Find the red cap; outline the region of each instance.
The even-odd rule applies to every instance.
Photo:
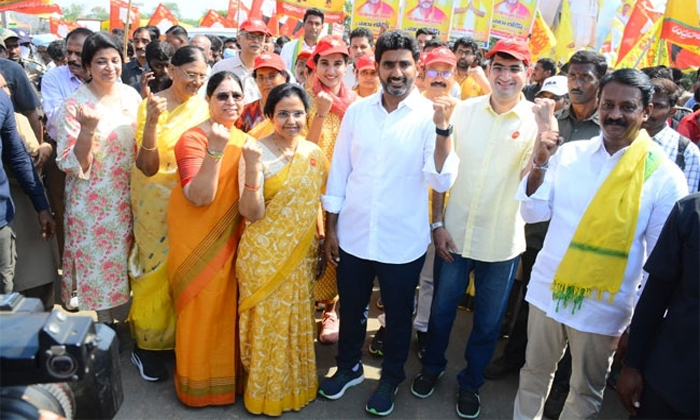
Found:
[[[428,52],[425,57],[422,64],[426,67],[431,64],[438,63],[442,63],[447,64],[451,66],[455,66],[457,62],[456,55],[448,48],[444,46],[433,49]]]
[[[263,21],[258,19],[250,19],[243,22],[240,26],[240,31],[245,31],[249,33],[262,33],[268,36],[272,36],[272,34]]]
[[[531,62],[531,54],[529,46],[526,42],[522,41],[507,39],[500,39],[495,45],[485,56],[488,58],[499,52],[505,53],[514,57],[515,59],[523,61],[526,66],[529,66]]]
[[[275,69],[279,71],[286,71],[286,66],[284,62],[281,57],[277,54],[265,52],[255,58],[254,65],[253,69],[256,70],[260,68],[271,68]]]
[[[354,68],[358,71],[368,69],[376,70],[375,59],[374,55],[369,55],[365,54],[358,58]]]
[[[320,39],[316,46],[312,56],[319,55],[323,57],[335,53],[340,53],[349,56],[349,51],[347,45],[344,40],[340,36],[336,35],[327,35]]]
[[[297,56],[297,61],[300,60],[307,60],[311,57],[312,53],[310,50],[302,50]]]
[[[419,57],[417,65],[423,67],[428,54],[427,52],[421,52]]]

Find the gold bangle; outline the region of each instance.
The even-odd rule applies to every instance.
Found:
[[[154,151],[158,149],[158,147],[157,145],[151,148],[149,148],[145,147],[143,144],[139,147],[145,151]]]

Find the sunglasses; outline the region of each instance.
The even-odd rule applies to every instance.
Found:
[[[216,100],[223,102],[228,100],[230,98],[237,102],[243,100],[244,96],[244,94],[240,92],[220,92],[215,95]]]

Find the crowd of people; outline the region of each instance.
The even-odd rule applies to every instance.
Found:
[[[466,37],[447,44],[427,27],[414,34],[388,29],[375,39],[368,29],[355,28],[346,37],[321,34],[325,15],[313,7],[305,12],[302,39],[274,41],[264,21],[244,21],[235,39],[201,35],[188,38],[185,28],[174,26],[162,36],[156,27],[139,27],[130,34],[108,34],[79,27],[35,56],[27,34],[5,31],[0,40],[0,99],[3,170],[0,185],[0,267],[4,293],[17,292],[40,299],[50,310],[60,267],[61,304],[67,311],[95,310],[99,322],[115,327],[114,309],[131,301],[128,322],[135,344],[130,358],[144,381],[173,379],[178,400],[190,407],[233,404],[241,394],[247,412],[272,416],[301,409],[319,396],[335,401],[365,379],[362,362],[372,286],[378,281],[384,315],[368,351],[383,358],[381,378],[364,409],[384,417],[392,412],[415,330],[422,367],[409,386],[415,398],[430,398],[447,367],[445,354],[457,312],[468,288],[473,298],[473,327],[465,343],[463,368],[457,376],[456,413],[461,418],[479,417],[483,383],[520,373],[513,418],[596,418],[614,359],[624,365],[615,385],[622,403],[636,418],[698,418],[700,187],[700,69],[688,92],[680,86],[680,73],[664,66],[613,70],[599,53],[580,49],[562,66],[547,57],[533,62],[527,42],[500,39],[488,52]],[[337,368],[331,377],[318,378],[314,343],[337,344]],[[510,337],[502,355],[493,355],[505,327]],[[163,354],[175,350],[175,370],[168,372]],[[38,215],[39,231],[31,218],[31,205]],[[321,310],[320,333],[315,323],[315,310]]]

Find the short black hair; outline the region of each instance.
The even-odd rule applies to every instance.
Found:
[[[69,39],[74,36],[83,36],[88,37],[93,34],[93,31],[87,28],[81,27],[79,27],[74,29],[67,34],[65,38],[66,43]]]
[[[552,76],[556,75],[557,69],[557,65],[555,61],[549,58],[543,58],[536,61],[538,62],[536,63],[541,65],[544,71],[548,71],[550,72],[550,76]]]
[[[423,27],[425,28],[420,28],[416,31],[415,36],[416,40],[420,35],[426,35],[437,36],[439,33],[439,31],[435,29],[431,28],[427,28]]]
[[[654,89],[654,93],[668,97],[670,107],[673,108],[675,107],[682,92],[682,89],[674,82],[668,79],[664,78],[652,78],[651,81],[653,85]]]
[[[475,55],[479,51],[479,47],[473,39],[469,37],[463,37],[454,41],[453,48],[452,46],[452,51],[456,53],[458,47],[461,46],[465,48],[471,49]]]
[[[147,28],[151,34],[152,38],[152,40],[155,40],[160,39],[161,33],[160,29],[156,26],[152,25],[146,25],[145,28]]]
[[[173,55],[171,59],[171,64],[174,66],[180,66],[191,63],[199,61],[206,63],[207,61],[202,50],[200,48],[188,45],[186,45],[177,49]]]
[[[423,51],[427,51],[428,49],[432,49],[440,47],[447,46],[446,42],[439,38],[433,38],[427,41],[426,41],[423,47]]]
[[[274,111],[277,104],[284,98],[297,96],[301,100],[304,106],[305,112],[309,112],[309,104],[310,102],[308,96],[303,88],[293,83],[286,83],[275,87],[271,90],[264,106],[264,115],[268,118],[272,119],[274,115]]]
[[[616,70],[611,73],[604,76],[600,83],[598,94],[599,98],[602,94],[603,88],[609,83],[614,82],[638,88],[641,92],[643,107],[646,108],[651,102],[654,91],[654,86],[650,78],[640,70],[634,69],[624,68],[622,69]]]
[[[189,38],[188,35],[187,30],[183,27],[179,25],[175,25],[166,30],[165,34],[170,34],[174,36],[184,36],[185,38]]]
[[[149,64],[151,60],[155,60],[171,62],[170,61],[175,51],[172,45],[164,41],[154,40],[149,43],[146,47],[145,54],[146,52],[146,60]]]
[[[89,36],[84,43],[81,58],[83,67],[86,68],[90,65],[95,54],[99,51],[107,49],[113,49],[117,51],[123,63],[124,60],[123,53],[113,36],[102,32],[96,32]]]
[[[239,77],[233,73],[229,71],[221,71],[212,75],[209,79],[206,88],[206,96],[211,97],[218,86],[226,79],[230,79],[237,83],[243,92],[243,86],[241,81]]]
[[[656,66],[652,66],[639,69],[644,73],[651,79],[664,78],[673,81],[673,73],[670,68],[663,65]]]
[[[223,42],[219,36],[213,35],[205,35],[210,39],[211,45],[211,49],[212,51],[221,52],[223,48]]]
[[[303,19],[304,24],[306,22],[308,17],[311,16],[316,16],[321,18],[321,22],[323,23],[325,19],[325,15],[324,14],[320,9],[316,8],[308,8],[304,14]]]
[[[574,64],[592,64],[598,77],[598,79],[602,79],[606,74],[608,69],[608,65],[606,60],[604,56],[596,52],[585,50],[579,50],[573,54],[569,61],[569,65]]]
[[[392,31],[387,31],[378,38],[375,50],[375,59],[377,63],[381,63],[381,57],[385,51],[398,50],[402,49],[409,50],[415,62],[417,62],[420,56],[419,48],[416,39],[407,32],[399,30],[394,30]]]
[[[47,48],[47,52],[53,61],[63,61],[66,57],[66,43],[64,39],[60,39],[51,42]]]
[[[149,35],[151,41],[155,40],[159,38],[159,34],[155,33],[151,28],[157,28],[153,26],[142,26],[144,27],[139,27],[135,29],[132,33],[132,39],[137,34],[141,32],[147,32]]]
[[[361,38],[363,37],[367,39],[370,46],[374,45],[374,40],[372,32],[368,29],[363,27],[359,27],[351,31],[349,37],[349,41],[352,41],[352,39],[357,38]]]

